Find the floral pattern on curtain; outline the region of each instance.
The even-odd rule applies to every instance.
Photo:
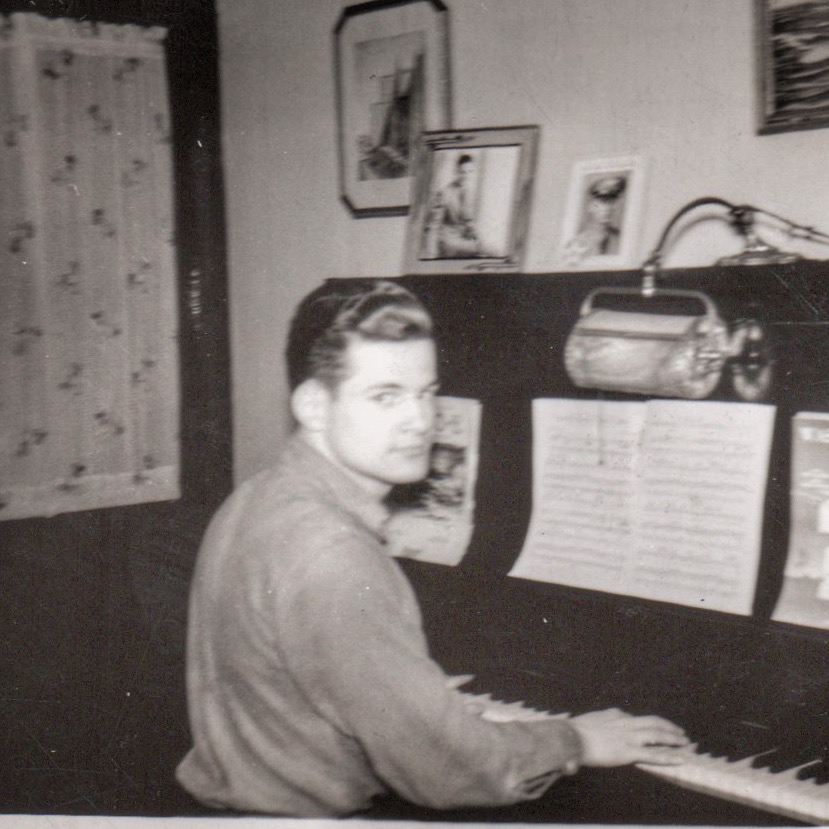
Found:
[[[162,29],[83,22],[19,13],[0,19],[0,275],[0,520],[179,498],[179,380],[170,126]]]

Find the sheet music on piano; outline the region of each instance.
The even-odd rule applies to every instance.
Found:
[[[770,405],[681,400],[613,401],[550,398],[533,400],[533,507],[527,539],[510,575],[518,577],[750,616],[759,566],[763,511],[775,409]]]

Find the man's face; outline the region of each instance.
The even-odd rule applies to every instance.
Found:
[[[459,180],[464,186],[468,186],[472,181],[474,174],[474,162],[470,160],[460,164],[458,168],[458,176]]]
[[[323,440],[329,458],[370,491],[382,497],[394,484],[410,483],[420,480],[428,473],[435,415],[434,398],[437,388],[436,348],[431,340],[393,342],[357,341],[349,345],[345,355],[346,372],[336,389],[326,392],[327,408]]]
[[[612,216],[614,205],[613,201],[592,197],[588,204],[588,211],[597,223],[604,225],[609,224]]]

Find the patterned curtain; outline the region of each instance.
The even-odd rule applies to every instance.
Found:
[[[0,518],[13,519],[179,497],[179,395],[170,130],[162,29],[89,23],[19,13],[0,19],[0,341]]]

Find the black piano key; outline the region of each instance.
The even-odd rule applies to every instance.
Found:
[[[708,734],[698,740],[700,753],[705,753],[717,758],[725,758],[735,761],[774,751],[778,747],[780,740],[776,732],[764,724],[739,720],[741,721],[721,722],[717,732]]]
[[[822,759],[799,770],[797,778],[801,780],[810,780],[822,785],[829,783],[829,760]]]
[[[791,735],[790,740],[779,746],[775,751],[765,755],[758,756],[752,763],[752,767],[765,769],[773,773],[787,771],[819,760],[826,755],[825,748],[821,745],[821,741],[811,741],[807,738],[799,739],[797,735]]]

